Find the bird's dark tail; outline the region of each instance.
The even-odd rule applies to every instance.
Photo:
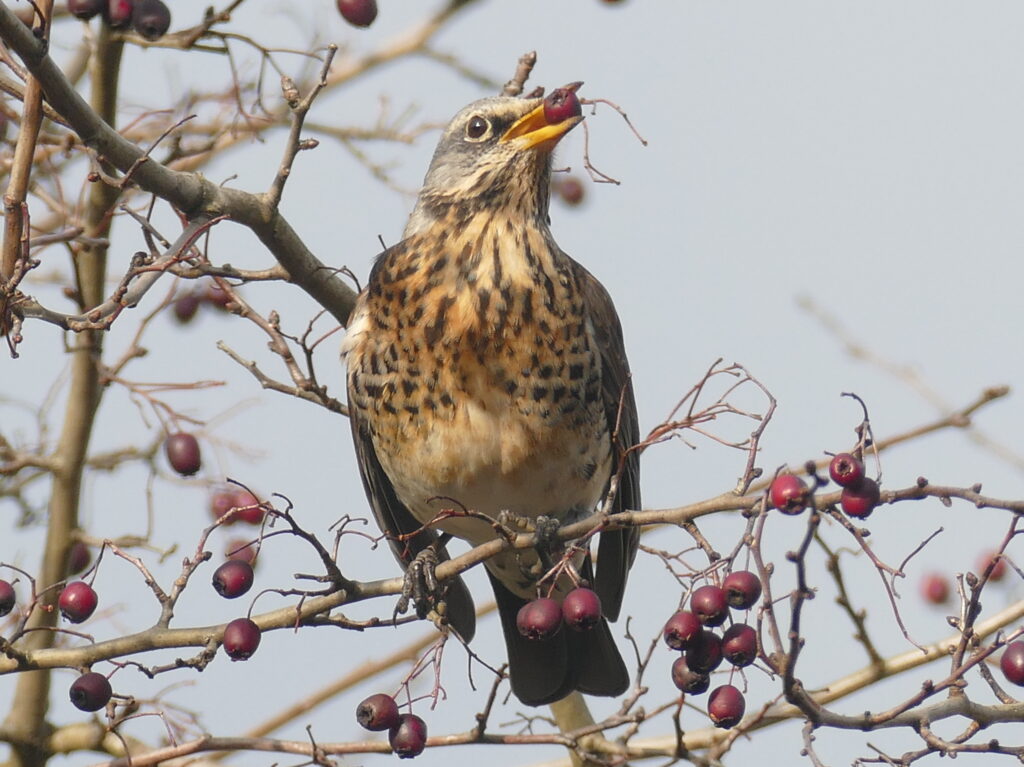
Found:
[[[516,623],[517,613],[526,601],[510,591],[488,571],[497,603],[508,652],[509,675],[513,692],[523,704],[531,706],[545,705],[561,699],[574,690],[597,696],[618,696],[629,687],[629,675],[613,639],[607,622],[603,619],[591,630],[579,632],[563,626],[555,636],[547,640],[529,640],[519,633]]]

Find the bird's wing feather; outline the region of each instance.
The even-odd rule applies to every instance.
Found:
[[[616,435],[613,451],[613,467],[617,468],[625,450],[639,443],[639,423],[620,322],[609,294],[600,282],[581,265],[576,264],[578,277],[601,353],[603,398],[609,433]],[[621,608],[628,572],[634,561],[639,541],[639,530],[634,527],[601,533],[600,538],[595,588],[600,598],[604,615],[611,620],[616,620]],[[638,451],[631,451],[626,455],[612,509],[612,513],[641,507]]]

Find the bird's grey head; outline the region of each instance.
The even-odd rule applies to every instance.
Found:
[[[494,97],[473,102],[455,115],[440,138],[416,205],[405,230],[406,238],[425,228],[435,221],[454,217],[453,223],[488,210],[504,209],[511,215],[519,215],[547,220],[552,152],[557,142],[584,118],[575,115],[555,121],[545,117],[544,100],[507,97]]]

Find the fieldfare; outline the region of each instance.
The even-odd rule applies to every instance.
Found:
[[[550,232],[548,215],[552,151],[559,140],[582,120],[577,100],[574,112],[547,109],[543,99],[502,97],[477,100],[458,113],[443,133],[401,241],[379,255],[353,312],[342,348],[347,364],[349,414],[363,483],[376,518],[404,568],[426,550],[447,558],[443,545],[452,535],[477,545],[495,538],[495,527],[484,518],[530,520],[545,517],[565,525],[595,513],[618,473],[613,511],[640,508],[638,453],[638,423],[620,325],[610,296],[594,276],[559,248]],[[604,619],[591,631],[561,630],[549,640],[528,640],[518,633],[515,616],[522,605],[539,595],[537,581],[551,560],[541,552],[506,551],[484,563],[495,593],[507,646],[512,690],[525,705],[552,703],[574,690],[594,695],[617,696],[629,686],[629,675]],[[577,573],[597,590],[607,620],[617,619],[637,545],[636,529],[612,529],[601,532],[595,578],[588,554],[575,554]],[[447,621],[467,642],[475,632],[475,610],[466,586],[459,578],[448,581],[444,599]],[[552,594],[559,600],[573,584],[563,573]],[[558,91],[574,100],[577,83]]]

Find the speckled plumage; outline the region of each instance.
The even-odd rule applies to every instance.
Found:
[[[412,533],[454,503],[495,518],[505,510],[524,517],[547,515],[565,522],[594,513],[624,446],[637,442],[636,417],[618,320],[607,292],[586,270],[559,249],[550,232],[547,214],[551,148],[579,118],[546,127],[540,100],[497,98],[473,103],[453,119],[440,142],[403,240],[380,255],[354,312],[343,347],[348,369],[349,409],[364,482],[381,528],[392,534]],[[606,626],[550,645],[527,642],[515,632],[515,610],[535,595],[536,556],[507,552],[486,562],[497,595],[510,656],[513,690],[525,703],[536,705],[558,699],[573,689],[604,695],[621,693],[629,679]],[[616,618],[636,544],[634,530],[603,532],[596,585],[608,617]],[[460,579],[451,584],[447,597],[451,624],[467,638],[473,634],[472,603]],[[493,529],[484,520],[456,517],[437,523],[435,528],[477,544],[493,538]],[[635,454],[629,455],[616,507],[638,508],[639,492]],[[394,550],[405,564],[437,537],[426,530]],[[618,421],[620,441],[614,445],[612,433]],[[487,132],[474,137],[483,120]]]

